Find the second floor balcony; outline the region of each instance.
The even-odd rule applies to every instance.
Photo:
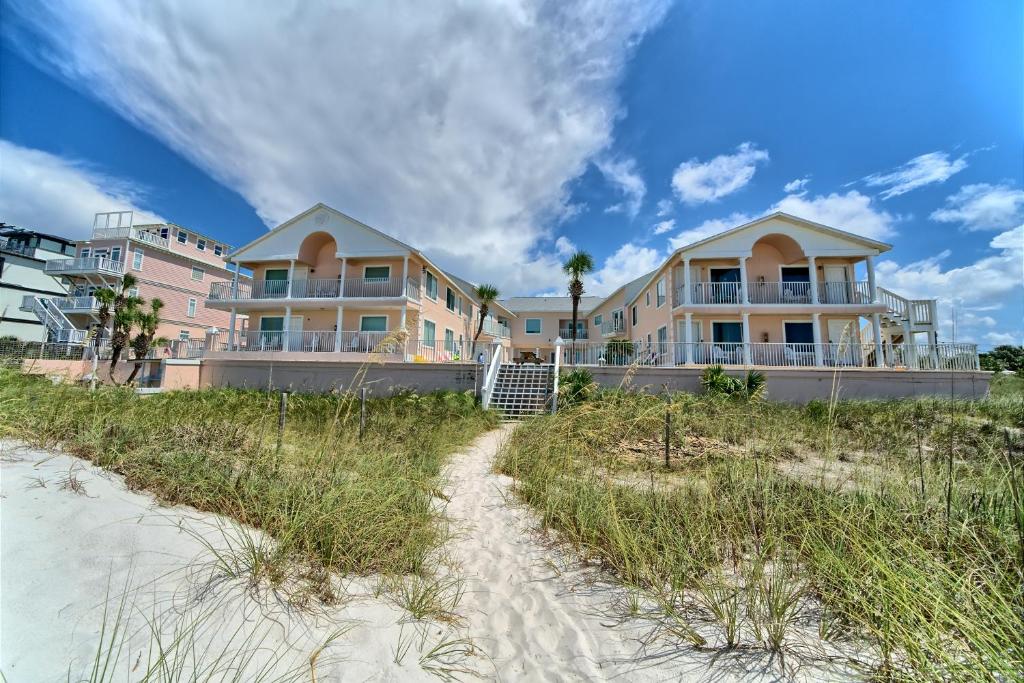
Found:
[[[495,320],[489,317],[484,319],[484,324],[482,329],[482,333],[494,337],[505,338],[509,338],[511,335],[509,326],[505,323]]]
[[[299,300],[319,299],[388,299],[408,297],[413,300],[419,300],[421,295],[420,282],[413,278],[348,278],[344,280],[333,279],[260,280],[249,283],[216,282],[211,285],[209,302],[228,301]]]
[[[673,294],[673,305],[736,305],[743,304],[766,305],[800,305],[819,304],[842,305],[873,303],[868,281],[832,281],[818,282],[816,288],[809,282],[794,281],[790,282],[747,282],[745,296],[740,282],[696,282],[691,284],[688,301],[685,286],[679,285]]]
[[[124,262],[101,256],[91,256],[69,259],[59,259],[47,261],[43,270],[48,274],[56,276],[87,275],[95,275],[120,278],[124,274],[125,268]]]

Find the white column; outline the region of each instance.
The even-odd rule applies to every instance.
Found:
[[[290,322],[292,309],[291,306],[286,306],[285,311],[285,315],[283,323],[283,333],[284,339],[282,347],[284,351],[290,350]]]
[[[406,326],[408,303],[403,303],[401,311],[400,322],[399,330],[400,329],[404,330]]]
[[[684,304],[692,304],[691,284],[690,259],[687,258],[683,260],[684,288]]]
[[[295,261],[293,258],[290,262],[288,277],[287,292],[287,298],[291,298],[293,285],[294,273]]]
[[[876,312],[872,314],[872,321],[873,335],[876,352],[875,355],[875,363],[876,367],[884,367],[884,350],[882,344],[881,328],[880,319],[880,314]]]
[[[742,313],[742,324],[743,346],[742,352],[744,365],[751,365],[750,342],[749,317],[749,313]]]
[[[400,287],[400,291],[407,296],[408,294],[407,287],[408,275],[409,257],[407,254],[403,260],[403,268],[402,281]],[[404,320],[405,314],[403,305],[403,315],[402,326],[404,329]]]
[[[903,336],[904,358],[908,368],[917,369],[916,354],[916,348],[913,341],[914,339],[913,330],[912,313],[911,318],[903,321]],[[908,309],[912,311],[912,305]]]
[[[341,305],[337,306],[336,319],[335,351],[336,352],[342,352],[342,342],[343,320],[344,307]]]
[[[693,362],[692,317],[692,312],[685,312],[684,334],[685,346],[684,353],[685,364],[690,364]]]
[[[339,278],[339,296],[343,297],[345,296],[344,292],[346,275],[346,259],[342,257],[341,262],[341,266]]]
[[[237,263],[235,263],[235,269],[232,280],[232,298],[237,298],[238,287],[239,281],[239,275],[240,265]]]
[[[232,306],[230,310],[229,327],[229,335],[227,347],[229,351],[235,350],[237,345],[236,336],[236,308]]]
[[[812,313],[812,330],[814,349],[814,354],[815,366],[819,367],[823,366],[823,361],[822,346],[820,324],[820,313]]]
[[[741,290],[740,295],[740,304],[747,304],[748,300],[746,262],[748,257],[744,256],[739,258],[740,278],[740,286]]]
[[[870,254],[866,259],[866,265],[870,299],[872,303],[878,303],[878,296],[876,284],[874,265],[874,257]]]
[[[816,261],[815,256],[809,256],[808,259],[809,281],[810,290],[810,300],[812,304],[819,304],[819,298]]]

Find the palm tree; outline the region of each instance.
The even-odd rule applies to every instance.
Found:
[[[577,333],[577,324],[579,303],[584,293],[583,276],[591,272],[594,268],[594,261],[590,254],[584,251],[576,251],[566,262],[563,266],[563,271],[569,276],[568,293],[572,298],[572,317],[571,340],[572,356],[575,363],[575,348]]]
[[[495,286],[487,284],[482,284],[475,287],[475,293],[480,305],[478,328],[474,336],[474,344],[481,334],[485,319],[489,312],[490,305],[493,304],[499,295],[499,291]]]
[[[112,308],[115,302],[116,294],[112,289],[105,287],[94,292],[94,296],[97,300],[99,304],[98,313],[98,325],[95,329],[95,334],[93,340],[94,347],[93,351],[91,385],[94,389],[97,379],[98,358],[103,337],[107,331],[107,328],[110,323]]]
[[[150,303],[150,312],[136,312],[134,322],[139,328],[139,333],[131,340],[130,345],[135,357],[135,363],[132,371],[125,384],[131,384],[141,369],[145,357],[154,345],[156,331],[160,322],[159,313],[164,304],[160,299],[153,299]]]
[[[130,334],[140,307],[144,304],[144,300],[140,297],[128,295],[129,290],[137,283],[133,275],[127,274],[123,277],[121,285],[114,298],[113,304],[111,344],[111,359],[107,376],[114,382],[114,370],[123,350],[128,346],[130,339]]]

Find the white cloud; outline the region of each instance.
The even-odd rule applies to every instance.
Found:
[[[1024,300],[1021,296],[1021,289],[1024,282],[1024,225],[996,235],[988,244],[991,252],[974,262],[964,266],[943,269],[943,265],[952,254],[948,249],[935,256],[905,265],[887,259],[877,265],[878,280],[881,285],[909,298],[938,298],[941,329],[945,340],[949,340],[952,333],[952,309],[955,302],[958,313],[957,340],[982,340],[982,328],[988,328],[997,322],[992,314],[1006,311],[1006,317],[1016,324],[1024,317]],[[997,334],[1005,330],[993,330]]]
[[[984,335],[983,339],[989,344],[993,346],[1006,345],[1019,345],[1024,344],[1024,333],[1018,331],[1014,332],[990,332]]]
[[[934,211],[930,216],[932,220],[943,222],[958,222],[969,231],[1003,229],[1020,222],[1024,209],[1024,191],[1006,184],[994,185],[981,183],[964,186],[956,193],[946,198],[945,207]]]
[[[606,258],[600,269],[594,272],[593,276],[586,281],[587,294],[604,296],[610,293],[620,286],[649,272],[660,266],[665,258],[665,254],[653,248],[642,247],[632,243],[625,243],[616,252]]]
[[[844,194],[832,193],[826,196],[816,196],[810,199],[805,195],[788,195],[772,207],[771,211],[782,211],[812,221],[874,239],[884,239],[895,235],[894,225],[900,219],[887,211],[878,209],[873,206],[871,197],[864,195],[854,189]]]
[[[783,189],[788,194],[792,194],[801,193],[805,191],[806,186],[810,180],[809,176],[803,178],[795,179],[785,184]]]
[[[19,146],[0,138],[0,220],[10,224],[77,239],[89,237],[92,228],[93,216],[96,212],[130,210],[135,211],[134,223],[165,222],[162,218],[141,208],[144,198],[142,191],[128,182],[105,174],[74,160],[67,159],[38,150]]]
[[[714,201],[740,189],[750,182],[754,175],[758,164],[769,161],[769,152],[757,148],[753,143],[745,142],[738,146],[736,153],[729,155],[718,155],[706,163],[694,158],[680,164],[675,171],[672,178],[672,185],[679,199],[687,204],[694,205]]]
[[[595,164],[608,183],[616,188],[625,198],[623,202],[608,207],[604,212],[623,212],[631,218],[635,218],[641,207],[646,193],[646,185],[637,168],[635,159],[629,158],[620,160],[604,159],[595,160]]]
[[[664,217],[670,215],[673,210],[673,205],[672,200],[667,198],[658,201],[657,206],[657,217]]]
[[[577,246],[565,236],[559,236],[554,244],[556,253],[562,257],[566,257],[577,251]]]
[[[933,183],[941,183],[967,167],[967,154],[951,161],[948,152],[932,152],[917,156],[904,164],[888,172],[872,174],[864,178],[866,185],[873,187],[885,187],[880,196],[884,199],[902,195],[914,189]]]
[[[707,220],[695,227],[682,231],[669,240],[670,248],[674,250],[708,238],[722,232],[754,220],[754,217],[744,213],[736,212],[727,217]]]
[[[269,226],[323,201],[427,251],[442,265],[473,281],[490,280],[507,293],[561,286],[553,255],[540,253],[558,219],[567,212],[568,182],[582,174],[594,156],[611,147],[613,126],[622,109],[615,92],[625,64],[642,35],[661,20],[668,2],[482,2],[435,4],[362,3],[356,7],[328,2],[276,3],[158,3],[62,1],[44,4],[23,0],[12,6],[38,36],[18,41],[24,52],[154,135],[248,200]]]
[[[669,232],[675,228],[676,222],[674,219],[668,219],[658,223],[654,226],[653,231],[655,235],[660,235]]]

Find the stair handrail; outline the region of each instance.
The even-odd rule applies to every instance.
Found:
[[[885,304],[887,311],[897,317],[904,319],[908,317],[910,301],[903,297],[887,289],[881,287],[877,287],[878,296],[881,303]]]
[[[553,389],[551,407],[552,414],[557,413],[557,403],[559,388],[560,362],[565,341],[559,335],[554,342],[555,346],[554,372],[553,383]]]
[[[489,407],[494,386],[503,357],[504,349],[499,339],[492,340],[492,352],[490,361],[481,392],[482,406],[485,410]]]

